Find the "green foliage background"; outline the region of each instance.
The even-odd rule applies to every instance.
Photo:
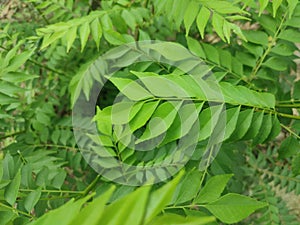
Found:
[[[298,0],[249,0],[245,1],[217,0],[139,0],[135,1],[119,0],[104,1],[52,0],[13,0],[0,5],[0,205],[0,224],[84,224],[127,225],[232,224],[299,224],[300,220],[300,109],[299,47],[300,39],[300,4]],[[196,150],[185,166],[184,171],[162,183],[137,187],[116,184],[97,174],[83,157],[73,135],[72,118],[72,109],[81,92],[87,99],[95,83],[103,83],[98,57],[116,46],[135,41],[157,40],[174,42],[174,49],[187,48],[199,59],[206,63],[207,71],[193,71],[194,65],[185,65],[184,53],[179,56],[170,51],[170,43],[162,43],[154,50],[158,58],[177,62],[209,86],[210,82],[206,78],[208,70],[214,73],[225,99],[209,99],[198,89],[196,84],[181,70],[172,66],[153,62],[135,63],[135,57],[125,52],[115,54],[125,62],[122,69],[108,79],[99,97],[95,120],[98,124],[100,143],[113,151],[115,158],[129,165],[156,165],[173,153],[173,144],[186,135],[176,133],[181,125],[174,112],[173,120],[169,118],[170,105],[164,103],[172,95],[183,105],[183,112],[189,112],[191,105],[197,105],[200,127]],[[124,128],[125,123],[135,128],[125,136],[130,142],[132,134],[140,134],[145,141],[160,136],[159,132],[146,136],[153,115],[157,115],[168,124],[166,132],[168,139],[152,151],[140,152],[122,145],[116,133]],[[211,148],[204,148],[214,128],[213,119],[220,115],[226,115],[226,128],[220,152],[216,156]],[[135,113],[129,121],[114,114],[112,105],[115,97],[120,91],[130,100],[137,101]],[[176,82],[187,94],[169,93],[162,84],[168,81]],[[224,114],[213,114],[208,102],[217,102],[226,107]],[[124,89],[123,84],[135,83],[146,96],[134,99],[136,89]],[[164,168],[155,174],[139,177],[141,183],[150,177],[155,178],[171,173],[170,169]],[[147,77],[152,82],[140,84],[138,78]],[[205,163],[199,172],[199,163],[202,159]],[[193,101],[183,104],[187,97]]]

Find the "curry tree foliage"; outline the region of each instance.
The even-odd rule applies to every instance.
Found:
[[[200,0],[136,0],[84,1],[70,0],[13,0],[0,7],[0,169],[0,224],[79,224],[131,225],[208,224],[299,224],[300,178],[300,80],[299,71],[300,13],[300,3],[296,0],[250,0],[246,1]],[[95,102],[92,115],[77,119],[74,108],[89,113],[83,102]],[[84,139],[73,137],[78,128],[83,128]],[[93,95],[97,86],[103,87],[99,95]],[[94,124],[97,130],[96,136],[89,128]],[[133,180],[139,183],[139,187],[128,185]],[[160,168],[147,172],[146,167]],[[86,138],[95,141],[93,146]]]

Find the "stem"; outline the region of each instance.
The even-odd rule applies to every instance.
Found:
[[[61,72],[51,68],[36,61],[31,59],[28,59],[27,61],[32,63],[33,64],[34,64],[42,68],[57,74],[60,75],[65,75],[65,74]],[[4,50],[9,51],[9,49],[5,47],[0,45],[0,49],[1,48]]]
[[[254,67],[252,72],[248,80],[249,80],[249,82],[255,78],[257,73],[265,59],[272,49],[276,42],[279,34],[280,33],[283,26],[283,24],[285,20],[288,13],[288,11],[287,10],[283,17],[278,28],[271,41],[271,42],[268,43],[268,47],[261,58],[259,60],[256,66]]]
[[[289,118],[293,119],[300,120],[300,116],[293,115],[277,112],[275,110],[275,114],[277,114],[277,115],[282,117]]]
[[[0,137],[0,141],[1,140],[17,135],[20,134],[25,133],[25,130],[21,130],[23,131],[20,131],[8,134],[4,136]]]
[[[300,108],[300,104],[276,104],[276,107],[281,108]]]
[[[23,215],[27,216],[31,218],[33,218],[35,217],[30,214],[19,210],[15,208],[4,204],[0,202],[0,206],[4,208],[8,209]]]
[[[97,175],[96,177],[88,187],[82,192],[82,196],[84,196],[88,195],[89,192],[95,187],[97,183],[100,178],[100,175]]]
[[[48,20],[43,14],[41,10],[37,8],[37,3],[36,5],[33,1],[32,3],[34,7],[38,12],[48,26],[50,23]]]
[[[290,128],[281,123],[280,125],[291,134],[295,136],[296,138],[300,139],[300,136],[296,133]]]
[[[59,148],[68,149],[74,151],[79,151],[79,148],[72,147],[68,146],[61,145],[51,144],[41,144],[37,145],[32,145],[30,146],[37,147],[50,147]]]
[[[41,190],[42,193],[61,193],[76,194],[82,194],[85,192],[83,191],[76,191],[60,190]],[[19,189],[19,191],[24,192],[32,192],[35,190],[29,189]]]

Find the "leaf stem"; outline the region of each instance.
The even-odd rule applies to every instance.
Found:
[[[280,125],[291,134],[293,135],[300,140],[300,136],[290,128],[281,123]]]

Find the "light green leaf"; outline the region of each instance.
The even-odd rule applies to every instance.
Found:
[[[34,48],[31,50],[25,51],[20,54],[14,56],[10,61],[7,68],[5,68],[5,72],[15,71],[20,67],[28,60],[35,50],[35,48]]]
[[[93,20],[90,25],[91,31],[92,36],[96,44],[97,48],[98,49],[99,49],[101,37],[102,37],[102,28],[100,22],[98,18],[97,18]]]
[[[79,35],[81,43],[81,52],[83,52],[83,51],[88,40],[88,39],[90,32],[90,28],[88,20],[87,22],[86,22],[79,27]]]
[[[190,28],[197,16],[199,9],[199,3],[195,1],[191,1],[190,3],[189,1],[187,8],[185,12],[184,19],[184,24],[186,31],[186,35],[190,34],[189,33]]]
[[[209,203],[215,201],[220,197],[226,186],[229,180],[233,175],[234,174],[225,174],[223,175],[218,175],[214,176],[208,180],[204,187],[203,187],[194,201],[196,203]]]
[[[165,102],[158,106],[158,107],[153,114],[148,124],[147,125],[146,129],[141,137],[136,142],[136,144],[143,142],[143,141],[151,139],[160,135],[166,132],[172,124],[174,120],[177,113],[177,111],[182,103],[183,102]]]
[[[68,202],[62,206],[56,209],[50,211],[39,218],[35,221],[30,223],[30,225],[46,225],[61,224],[63,220],[64,225],[65,224],[70,224],[70,223],[78,214],[81,208],[84,203],[92,197],[88,196],[86,197],[75,202],[74,203],[74,199],[72,199]]]
[[[11,205],[13,206],[16,201],[18,195],[18,191],[21,183],[21,172],[19,169],[18,171],[13,179],[9,185],[5,188],[4,195],[5,200]]]
[[[164,78],[164,76],[160,76],[154,73],[146,72],[137,72],[131,71],[131,73],[132,73],[139,77],[139,78],[144,84],[149,91],[151,93],[155,96],[160,97],[186,97],[187,94],[185,92],[179,85],[169,79]]]
[[[289,9],[289,18],[291,18],[296,7],[299,2],[298,0],[287,0]]]
[[[158,53],[159,53],[163,56],[168,60],[175,61],[185,60],[192,57],[191,53],[184,47],[181,45],[177,43],[171,42],[157,42],[159,43],[150,44],[149,46],[147,45],[144,47],[149,47],[149,48],[154,50]]]
[[[128,195],[114,202],[108,206],[106,208],[101,219],[101,224],[110,225],[138,225],[142,222],[145,212],[149,193],[151,186],[148,185],[140,188]]]
[[[151,222],[146,225],[201,225],[210,224],[210,223],[215,221],[215,218],[213,217],[205,216],[201,217],[189,216],[184,217],[177,214],[164,213],[163,215],[156,218]]]
[[[2,80],[14,83],[17,83],[36,78],[40,77],[37,75],[28,74],[21,72],[9,72],[7,73],[6,73],[2,75],[1,74],[1,78]]]
[[[189,50],[199,57],[205,59],[206,57],[205,53],[202,47],[198,41],[190,37],[186,37]]]
[[[188,134],[193,126],[197,120],[200,112],[204,104],[204,102],[196,104],[197,103],[195,103],[183,105],[183,106],[179,108],[178,113],[178,114],[174,120],[173,124],[171,126],[168,130],[165,138],[161,144],[162,145],[178,139]]]
[[[216,32],[219,36],[224,42],[226,41],[224,35],[223,31],[224,25],[224,18],[218,14],[214,13],[212,19],[212,24]]]
[[[72,27],[67,33],[66,32],[65,38],[67,42],[67,51],[68,53],[73,44],[76,38],[77,34],[77,26]]]
[[[155,101],[151,102],[146,102],[142,107],[138,113],[136,115],[130,122],[131,133],[138,129],[145,125],[147,122],[149,120],[156,109],[159,103],[159,101]]]
[[[205,28],[207,24],[210,17],[211,12],[210,11],[209,9],[208,9],[204,6],[203,5],[197,17],[196,24],[197,22],[197,26],[199,30],[201,37],[204,38],[204,34]]]
[[[211,135],[217,123],[218,119],[221,114],[222,110],[222,107],[218,106],[212,106],[206,109],[201,112],[199,117],[200,127],[199,141],[205,140],[207,138]]]
[[[101,218],[105,212],[105,207],[108,201],[115,189],[115,187],[113,186],[103,194],[99,196],[95,199],[89,204],[85,207],[83,209],[69,224],[70,225],[96,225],[101,224]]]
[[[127,42],[126,41],[125,39],[121,34],[114,30],[110,29],[109,30],[105,30],[104,32],[104,36],[105,38],[110,44],[115,45],[121,45]]]
[[[148,223],[168,205],[172,199],[175,190],[177,185],[182,177],[184,173],[182,170],[173,180],[167,183],[162,187],[152,193],[149,200],[147,204],[147,209],[144,220],[146,225]]]
[[[259,15],[261,15],[264,10],[267,6],[269,2],[269,0],[259,0],[260,5],[259,9],[260,7],[259,11]]]
[[[209,204],[204,206],[206,208],[215,216],[223,222],[226,223],[236,223],[242,220],[247,217],[251,214],[258,209],[262,208],[267,206],[267,203],[260,202],[256,200],[246,196],[238,195],[240,194],[229,193],[214,202],[210,203]]]
[[[112,124],[124,124],[129,123],[130,119],[130,115],[134,105],[135,105],[135,102],[117,102],[112,105],[112,116],[111,114],[112,120]],[[136,115],[131,115],[131,119],[132,118]],[[138,112],[137,110],[136,113]]]
[[[273,17],[277,17],[276,16],[277,11],[280,6],[282,2],[282,0],[274,0],[272,1],[273,11]]]
[[[113,77],[109,79],[125,96],[134,101],[138,101],[153,97],[154,96],[139,84],[135,81],[125,78],[119,78]]]

